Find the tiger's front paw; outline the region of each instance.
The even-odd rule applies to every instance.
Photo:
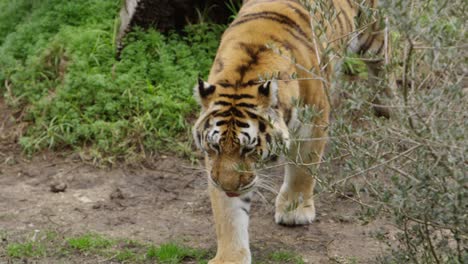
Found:
[[[248,249],[235,250],[231,249],[226,249],[216,253],[218,254],[212,259],[207,263],[209,264],[251,264],[251,257],[250,250]]]
[[[315,212],[315,208],[313,198],[304,199],[302,194],[295,193],[286,191],[281,191],[277,197],[276,202],[275,223],[283,225],[303,225],[312,223],[316,216]]]

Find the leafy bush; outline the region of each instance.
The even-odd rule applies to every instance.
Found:
[[[466,4],[462,1],[382,1],[381,17],[386,18],[390,33],[386,36],[391,43],[394,51],[386,68],[387,73],[397,75],[400,84],[392,99],[382,100],[391,111],[391,119],[382,119],[375,116],[372,110],[374,104],[372,98],[378,90],[384,90],[389,82],[383,78],[376,86],[363,81],[345,82],[334,85],[327,85],[331,93],[331,98],[341,97],[341,103],[334,105],[330,130],[329,150],[322,164],[320,176],[312,172],[317,178],[319,192],[333,192],[359,203],[363,209],[363,219],[368,221],[370,217],[389,215],[399,230],[396,243],[386,239],[393,252],[379,260],[384,263],[467,263],[468,220],[467,216],[468,200],[467,186],[468,182],[466,160],[467,149],[466,130],[467,97],[466,84]],[[349,58],[345,63],[345,71],[350,69]]]
[[[25,109],[25,121],[31,123],[27,132],[19,141],[27,153],[46,148],[70,147],[83,149],[95,160],[113,162],[120,156],[130,162],[138,153],[151,152],[168,148],[176,137],[187,128],[186,119],[196,106],[191,98],[192,88],[198,74],[206,75],[211,65],[224,26],[204,24],[186,26],[184,37],[174,34],[164,36],[154,31],[145,32],[138,30],[128,35],[120,60],[116,60],[114,41],[119,1],[105,0],[92,0],[67,2],[52,0],[30,3],[25,0],[1,3],[0,25],[0,82],[5,84],[4,93],[11,105]],[[10,13],[28,14],[21,16],[9,16]]]

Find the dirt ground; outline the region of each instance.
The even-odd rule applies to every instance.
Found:
[[[30,160],[22,156],[16,143],[6,136],[12,127],[8,125],[11,115],[0,101],[0,168],[0,229],[12,234],[54,229],[67,234],[78,234],[93,232],[116,238],[126,238],[158,244],[170,241],[176,241],[192,247],[215,250],[216,242],[208,196],[206,190],[207,181],[206,176],[199,166],[173,156],[162,156],[150,164],[136,168],[120,167],[109,169],[101,169],[81,162],[73,155],[50,153],[42,153]],[[254,259],[265,251],[290,250],[299,253],[307,263],[375,263],[375,258],[386,251],[386,246],[371,235],[377,232],[386,232],[389,227],[385,220],[378,220],[366,225],[360,223],[357,216],[359,207],[354,203],[331,194],[319,195],[316,205],[318,214],[317,221],[308,226],[294,227],[279,226],[274,223],[274,193],[260,190],[265,200],[256,194],[251,212],[250,239]],[[280,170],[271,172],[277,190],[282,179]],[[67,188],[62,192],[51,192],[52,185],[57,189]]]

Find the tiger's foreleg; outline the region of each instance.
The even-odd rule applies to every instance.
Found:
[[[229,197],[223,192],[209,184],[209,191],[215,223],[217,239],[217,252],[215,258],[209,261],[209,264],[251,264],[251,255],[249,245],[248,225],[249,221],[249,215],[251,199],[251,193],[245,194],[238,197]]]
[[[276,199],[276,207],[275,220],[277,224],[292,225],[302,225],[311,223],[315,218],[314,192],[316,171],[321,159],[325,146],[326,142],[328,118],[328,108],[322,113],[322,117],[318,118],[314,124],[298,124],[296,128],[298,139],[291,143],[289,151],[289,161],[285,168],[284,182]]]

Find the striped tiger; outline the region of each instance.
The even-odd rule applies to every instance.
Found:
[[[322,26],[330,39],[349,44],[349,49],[358,53],[381,53],[386,49],[382,31],[377,30],[376,23],[368,25],[365,29],[359,29],[354,22],[359,15],[359,5],[351,0],[335,0],[324,3],[335,11],[335,19],[327,24],[324,14],[318,11],[308,12],[319,1],[269,0],[247,0],[243,5],[237,16],[224,33],[207,81],[200,79],[194,89],[195,95],[201,107],[201,112],[193,128],[193,135],[196,146],[205,153],[205,165],[208,172],[209,190],[217,236],[217,254],[210,264],[231,263],[251,263],[248,235],[249,214],[252,190],[259,181],[254,169],[257,164],[277,154],[275,149],[285,149],[289,160],[299,161],[300,165],[291,164],[285,165],[284,182],[277,196],[275,218],[276,223],[286,225],[301,225],[311,223],[315,217],[313,194],[315,182],[309,171],[320,162],[325,146],[329,121],[330,107],[326,92],[327,85],[332,77],[330,63],[323,63],[323,43],[316,37],[317,27]],[[316,112],[310,120],[299,120],[300,113],[304,108]],[[315,139],[302,142],[291,140],[293,130],[299,137]],[[375,8],[377,3],[369,0],[365,3],[371,8]],[[310,69],[314,69],[315,75],[311,75]]]

